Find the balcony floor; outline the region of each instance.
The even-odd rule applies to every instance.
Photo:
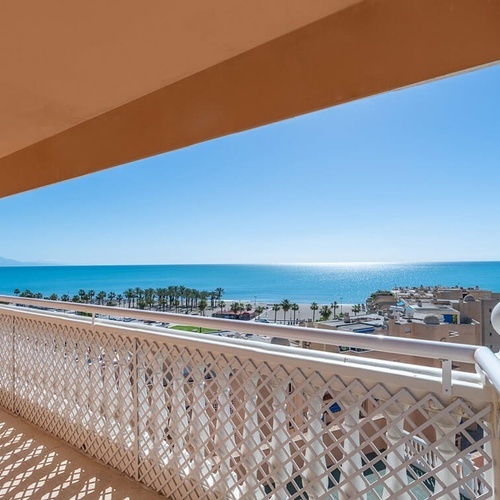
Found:
[[[0,409],[0,498],[19,499],[35,498],[42,499],[60,498],[65,499],[138,499],[144,500],[165,498],[103,465],[96,462],[67,445],[43,432],[25,421]]]

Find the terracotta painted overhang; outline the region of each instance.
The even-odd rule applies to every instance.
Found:
[[[500,61],[500,0],[398,0],[332,1],[266,0],[168,1],[141,3],[129,1],[85,2],[10,0],[3,3],[0,24],[0,196],[6,196],[316,110]]]

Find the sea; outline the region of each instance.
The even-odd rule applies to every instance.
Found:
[[[280,302],[284,299],[299,303],[362,303],[376,290],[404,286],[414,287],[439,285],[444,286],[478,287],[500,292],[500,262],[440,262],[436,263],[344,263],[265,265],[135,265],[79,266],[10,266],[0,267],[0,294],[13,295],[15,289],[39,292],[46,296],[53,293],[74,296],[80,289],[120,293],[129,288],[155,288],[173,286],[183,286],[200,290],[212,291],[219,287],[224,289],[223,299],[268,303]]]

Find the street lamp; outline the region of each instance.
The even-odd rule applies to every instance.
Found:
[[[342,305],[343,297],[340,297],[340,314],[342,314]]]

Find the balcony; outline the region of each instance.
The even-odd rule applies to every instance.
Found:
[[[349,498],[447,498],[480,499],[498,496],[500,469],[499,413],[500,361],[485,347],[374,336],[162,313],[0,296],[0,405],[95,459],[170,498],[272,498],[276,499]],[[441,361],[441,368],[434,368],[243,340],[150,327],[143,324],[102,320],[100,314],[163,322],[173,322],[269,336],[420,356]],[[452,370],[452,362],[476,364],[474,373]],[[62,310],[80,310],[82,316],[65,314]]]

